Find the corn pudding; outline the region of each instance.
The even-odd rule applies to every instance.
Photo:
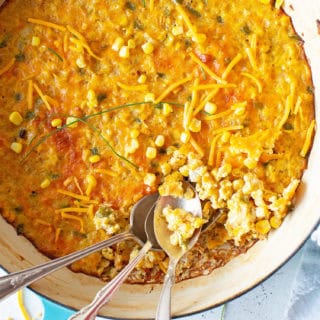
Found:
[[[42,252],[52,258],[64,255],[110,237],[129,228],[130,209],[143,196],[158,191],[162,194],[183,194],[182,183],[186,178],[193,184],[202,202],[203,218],[208,220],[219,213],[219,220],[201,235],[197,244],[183,257],[177,268],[177,281],[207,274],[247,249],[260,239],[265,239],[272,229],[277,229],[293,207],[295,193],[306,165],[315,127],[313,86],[309,67],[304,54],[302,41],[293,28],[290,19],[281,9],[281,1],[259,0],[205,0],[190,1],[148,0],[116,1],[8,0],[0,10],[0,213],[16,230],[18,235],[24,235]],[[73,264],[71,269],[110,280],[133,258],[140,247],[133,241],[126,241],[96,253]],[[168,265],[168,257],[162,252],[149,252],[127,280],[132,283],[160,283]]]

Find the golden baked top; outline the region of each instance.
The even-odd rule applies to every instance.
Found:
[[[313,90],[310,71],[304,55],[301,40],[294,30],[289,19],[279,7],[281,1],[255,0],[222,1],[216,0],[181,1],[153,0],[114,1],[10,0],[0,11],[0,209],[3,216],[22,234],[29,238],[39,250],[52,257],[61,256],[128,229],[130,209],[143,195],[158,191],[162,194],[179,194],[182,180],[187,178],[193,183],[202,201],[205,220],[220,213],[219,221],[201,236],[199,242],[178,266],[178,278],[183,279],[205,273],[223,264],[259,239],[264,238],[272,228],[278,228],[291,207],[295,191],[299,184],[311,143],[314,129]],[[126,241],[73,264],[72,269],[110,279],[137,253],[138,244]],[[130,277],[130,282],[157,282],[166,270],[167,258],[164,253],[150,252]]]

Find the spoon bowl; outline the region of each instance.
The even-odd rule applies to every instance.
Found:
[[[161,292],[160,299],[156,314],[156,320],[167,320],[171,319],[171,290],[175,280],[175,274],[176,266],[183,255],[194,246],[198,239],[201,232],[201,227],[196,229],[195,230],[192,236],[188,241],[186,246],[175,245],[171,243],[171,238],[172,232],[168,228],[168,223],[163,216],[163,211],[168,205],[173,209],[182,209],[196,217],[202,218],[202,209],[200,200],[192,185],[186,182],[185,183],[186,189],[191,188],[194,192],[194,196],[192,199],[170,196],[165,196],[159,197],[158,201],[157,201],[154,213],[154,230],[157,241],[169,257],[170,260],[166,276],[165,276],[163,288]]]

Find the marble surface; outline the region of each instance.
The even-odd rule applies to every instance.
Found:
[[[309,240],[290,260],[267,280],[249,292],[223,306],[194,315],[185,317],[180,317],[181,320],[280,320],[320,320],[320,248],[315,241]],[[41,298],[26,288],[24,294],[27,310],[30,314],[33,320],[67,320],[72,312]],[[18,307],[16,295],[0,303],[0,320],[25,320]],[[313,240],[318,240],[317,236],[320,236],[320,227],[317,234],[313,235]]]

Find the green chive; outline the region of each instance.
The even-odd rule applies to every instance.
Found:
[[[52,53],[62,62],[63,62],[63,58],[53,49],[49,47],[46,48]]]

